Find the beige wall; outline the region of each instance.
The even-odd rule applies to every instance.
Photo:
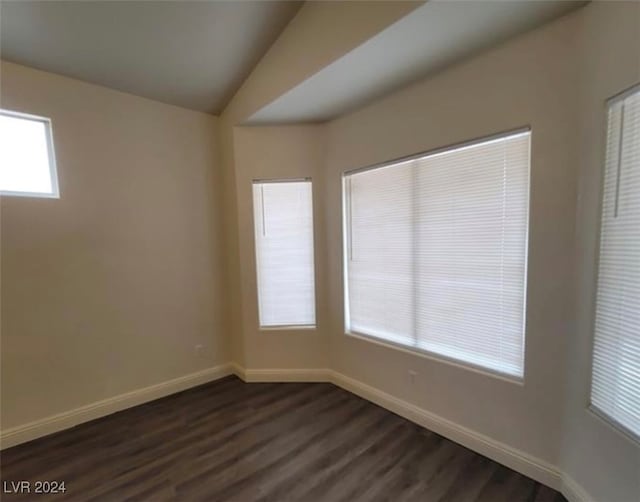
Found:
[[[234,137],[234,126],[241,124],[255,112],[318,71],[356,47],[421,5],[423,1],[375,1],[350,2],[306,2],[249,76],[227,106],[220,118],[219,140],[225,213],[223,217],[227,239],[224,247],[226,270],[225,318],[234,333],[245,333],[245,320],[247,310],[239,279],[241,272],[240,257],[241,253],[238,230],[242,225],[238,212],[237,191],[242,189],[237,186]],[[232,336],[231,349],[233,360],[241,365],[245,364],[245,336]],[[252,330],[252,321],[248,319],[249,325],[246,329]]]
[[[62,195],[60,201],[8,198],[2,199],[2,330],[3,428],[231,360],[249,369],[330,368],[558,468],[600,501],[615,502],[637,501],[640,490],[640,448],[587,412],[595,249],[604,129],[604,99],[640,80],[640,3],[597,2],[326,125],[240,128],[246,117],[415,7],[390,1],[381,4],[316,2],[305,5],[235,97],[219,121],[214,118],[13,65],[3,65],[2,106],[53,117]],[[533,128],[525,385],[428,357],[344,335],[340,175],[343,171],[522,126]],[[313,178],[318,328],[314,330],[258,330],[251,180],[304,176]],[[195,356],[193,346],[202,342],[207,348],[202,357]],[[408,370],[418,371],[415,384],[409,385]]]
[[[331,312],[331,356],[334,369],[463,426],[556,465],[559,455],[564,366],[572,317],[572,261],[576,186],[575,182],[578,67],[575,42],[578,27],[573,16],[562,19],[370,105],[363,110],[332,122],[328,128],[327,190],[329,261]],[[340,211],[340,178],[343,171],[527,125],[532,128],[532,149],[526,335],[525,384],[521,385],[451,364],[344,335]],[[415,385],[409,385],[409,369],[418,372]]]
[[[323,2],[319,1],[305,2],[301,9],[254,69],[225,109],[223,115],[232,120],[232,125],[240,123],[264,106],[367,40],[424,3],[424,0],[411,1],[397,0],[360,0],[356,1]]]
[[[593,324],[593,303],[595,288],[601,185],[605,153],[606,99],[635,84],[640,83],[640,3],[636,2],[592,3],[584,12],[580,19],[583,29],[581,42],[584,48],[581,73],[580,178],[576,256],[577,276],[576,286],[577,306],[577,329],[571,331],[571,355],[568,359],[566,378],[568,383],[566,396],[565,419],[565,436],[561,467],[569,476],[578,481],[594,500],[610,502],[640,501],[640,446],[588,411]]]
[[[240,333],[243,339],[245,366],[250,369],[273,368],[327,368],[326,342],[328,333],[326,292],[326,255],[324,230],[325,201],[324,197],[325,189],[323,172],[325,156],[325,132],[322,126],[294,126],[290,127],[238,127],[234,129],[234,141],[239,227],[239,252],[243,325]],[[315,329],[278,329],[260,330],[258,317],[252,188],[252,181],[256,179],[280,179],[310,177],[312,181],[315,232],[314,243],[316,274],[316,311],[317,325]]]
[[[500,442],[542,462],[584,487],[597,500],[626,502],[639,499],[640,448],[586,412],[591,344],[588,297],[592,294],[594,271],[593,255],[602,153],[603,99],[638,80],[638,3],[595,3],[337,120],[316,128],[316,137],[325,134],[325,166],[319,172],[315,195],[317,277],[326,282],[318,286],[318,301],[327,301],[327,310],[318,314],[320,340],[293,332],[272,337],[258,332],[250,193],[250,178],[309,175],[311,167],[303,167],[305,157],[311,163],[323,154],[314,139],[312,147],[300,137],[303,127],[231,129],[245,117],[226,115],[229,137],[233,143],[230,168],[238,216],[239,318],[234,331],[240,359],[248,369],[317,366],[323,359],[309,355],[325,346],[328,367],[466,428]],[[429,357],[344,335],[340,176],[344,171],[525,125],[532,127],[532,163],[525,385],[521,385]],[[579,240],[576,248],[576,209],[579,193],[582,202],[578,220]],[[409,385],[408,370],[418,371],[415,385]],[[322,207],[318,207],[318,185],[324,185]],[[240,101],[252,102],[250,87]],[[581,312],[576,325],[576,307]],[[581,263],[576,268],[576,252]]]
[[[221,259],[220,196],[216,170],[218,162],[214,139],[217,125],[216,118],[9,63],[2,63],[0,104],[5,108],[52,118],[61,196],[59,200],[16,197],[1,197],[2,276],[2,430],[133,390],[156,384],[228,361],[228,352],[221,324]],[[205,345],[202,353],[196,354],[194,346]]]

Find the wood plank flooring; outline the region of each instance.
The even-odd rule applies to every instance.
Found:
[[[0,475],[6,491],[12,481],[30,480],[32,491],[35,481],[65,481],[66,493],[53,495],[2,493],[2,501],[22,500],[51,501],[213,501],[217,502],[344,501],[377,501],[410,502],[414,501],[559,502],[565,499],[557,492],[387,411],[331,384],[287,383],[246,384],[235,377],[230,377],[149,403],[4,451],[0,455]]]

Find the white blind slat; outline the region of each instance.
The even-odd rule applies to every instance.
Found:
[[[591,402],[594,407],[635,436],[640,437],[640,89],[610,103],[608,111],[607,139],[600,236],[600,249],[596,300],[594,345]]]
[[[282,182],[254,182],[253,187],[254,217],[259,313],[260,325],[264,327],[287,326],[315,326],[315,298],[312,199],[312,187],[310,181],[284,181]]]
[[[523,377],[524,314],[528,209],[530,134],[528,130],[380,168],[346,175],[344,184],[346,217],[346,306],[347,330],[435,353],[518,377]]]

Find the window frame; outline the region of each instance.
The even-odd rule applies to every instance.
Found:
[[[308,177],[274,178],[256,178],[251,180],[251,194],[252,208],[251,215],[253,224],[252,233],[254,244],[254,253],[253,253],[255,268],[255,292],[257,321],[257,328],[259,331],[272,332],[279,332],[300,331],[307,332],[316,331],[318,324],[318,309],[317,278],[315,244],[316,240],[315,230],[314,189],[312,177]],[[311,244],[313,255],[313,286],[314,299],[313,303],[314,313],[314,324],[297,324],[265,325],[261,324],[260,307],[260,283],[258,265],[258,243],[255,236],[256,229],[255,212],[253,190],[255,185],[264,184],[291,183],[299,183],[304,182],[310,183],[311,197],[311,214],[312,240]]]
[[[52,120],[47,117],[25,113],[7,109],[0,108],[0,115],[26,120],[43,123],[45,131],[45,138],[47,149],[49,174],[51,182],[51,192],[33,192],[5,190],[0,190],[0,196],[8,196],[40,198],[59,199],[60,195],[54,142]]]
[[[592,402],[594,362],[596,337],[596,313],[599,284],[600,256],[602,236],[602,216],[604,201],[604,191],[606,171],[607,153],[608,119],[611,106],[631,95],[640,92],[640,81],[609,97],[604,101],[601,132],[600,136],[602,148],[599,161],[599,173],[597,189],[598,194],[597,209],[595,216],[595,237],[593,241],[594,258],[592,264],[592,286],[590,301],[590,316],[589,320],[590,328],[590,356],[588,362],[588,385],[586,390],[585,409],[594,418],[608,427],[614,432],[635,443],[640,445],[640,435],[619,422]]]
[[[524,387],[527,373],[526,351],[528,316],[528,295],[529,259],[530,230],[531,226],[531,184],[532,148],[533,132],[530,123],[522,126],[435,148],[361,167],[344,170],[341,175],[342,231],[343,248],[342,252],[343,306],[343,331],[344,335],[427,359],[435,361]],[[347,194],[346,184],[350,175],[391,166],[418,159],[439,154],[463,149],[485,143],[502,140],[507,137],[527,133],[530,137],[530,153],[528,174],[527,207],[527,228],[525,242],[525,270],[523,284],[523,342],[522,346],[523,356],[522,377],[506,373],[475,363],[462,360],[415,346],[411,346],[352,330],[349,325],[349,297],[348,266],[350,247],[350,204]]]

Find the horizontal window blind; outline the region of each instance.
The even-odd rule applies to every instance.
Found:
[[[345,222],[346,320],[348,332],[371,336],[518,377],[523,377],[524,319],[528,208],[530,132],[524,131],[441,151],[383,167],[346,174],[344,180]]]
[[[595,326],[591,399],[592,405],[640,439],[640,89],[610,103],[608,111],[607,142],[602,207],[598,283],[596,299]]]
[[[257,182],[253,184],[254,218],[259,312],[260,326],[265,327],[290,326],[315,326],[315,302],[312,191],[311,181],[299,181]]]

